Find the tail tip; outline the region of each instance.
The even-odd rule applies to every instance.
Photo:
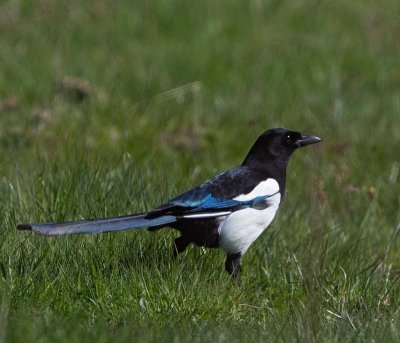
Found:
[[[32,230],[32,226],[29,224],[18,224],[17,226],[17,230],[30,230],[30,231]]]

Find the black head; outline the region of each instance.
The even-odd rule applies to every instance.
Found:
[[[272,164],[274,165],[279,164],[283,164],[285,168],[289,158],[296,149],[304,146],[320,142],[322,139],[315,136],[305,135],[299,132],[281,128],[276,128],[264,132],[257,140],[251,149],[242,165],[258,167],[258,168]]]

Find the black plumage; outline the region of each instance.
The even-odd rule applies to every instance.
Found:
[[[167,226],[179,230],[182,235],[175,240],[173,252],[175,256],[182,252],[190,244],[213,248],[222,247],[227,253],[225,268],[230,274],[240,282],[237,276],[240,269],[240,259],[250,245],[269,224],[273,218],[285,191],[286,169],[290,157],[297,148],[322,141],[316,136],[305,136],[298,132],[285,129],[273,129],[265,132],[260,136],[252,147],[241,165],[218,175],[197,187],[174,198],[168,202],[146,213],[119,217],[59,223],[31,224],[20,224],[17,228],[21,230],[30,230],[43,235],[60,235],[78,233],[92,233],[109,232],[146,227],[153,231]]]

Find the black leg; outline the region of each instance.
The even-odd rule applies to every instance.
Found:
[[[185,236],[181,236],[177,238],[174,241],[173,257],[176,258],[179,254],[183,252],[190,243],[191,242],[187,240]]]
[[[242,269],[240,263],[241,257],[241,253],[236,253],[238,254],[228,254],[227,257],[225,264],[225,269],[233,278],[236,282],[241,289],[242,285],[241,280],[240,281],[239,273]]]

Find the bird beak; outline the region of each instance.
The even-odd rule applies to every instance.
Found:
[[[295,144],[298,147],[302,147],[308,145],[317,143],[322,141],[322,139],[316,136],[312,136],[302,135],[302,138],[296,141]]]

